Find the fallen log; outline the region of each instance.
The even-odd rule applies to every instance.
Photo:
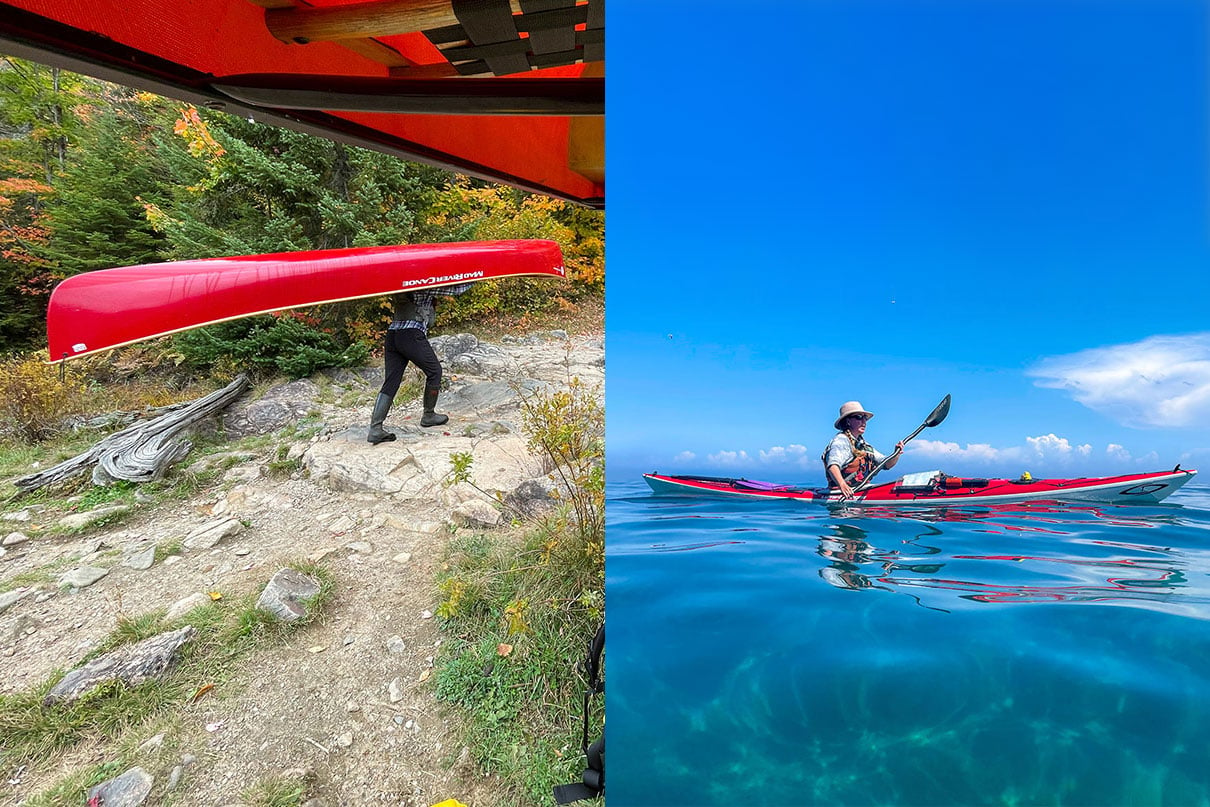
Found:
[[[141,483],[161,478],[169,466],[184,457],[192,448],[192,441],[176,438],[181,431],[227,406],[242,395],[250,385],[247,376],[240,375],[226,387],[151,420],[136,423],[103,439],[87,451],[49,469],[17,479],[14,483],[20,495],[68,479],[92,467],[92,482],[97,485],[106,485],[119,480]]]

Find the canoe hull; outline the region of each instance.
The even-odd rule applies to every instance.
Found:
[[[68,278],[57,286],[50,297],[47,319],[48,349],[52,363],[210,324],[292,308],[444,286],[463,282],[524,275],[564,277],[561,251],[556,243],[542,239],[357,248],[205,259],[133,266],[90,272]]]
[[[1035,501],[1060,501],[1106,503],[1157,503],[1169,496],[1189,481],[1198,472],[1178,469],[1173,471],[1091,478],[1036,480],[950,478],[926,490],[921,487],[908,488],[896,482],[871,487],[854,499],[842,500],[837,492],[820,489],[775,485],[747,480],[653,474],[645,474],[644,478],[655,493],[663,495],[703,495],[762,500],[794,500],[827,505],[913,506],[952,505],[983,505]]]

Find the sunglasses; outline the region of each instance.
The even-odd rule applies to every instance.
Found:
[[[861,414],[856,414],[848,416],[848,420],[856,420],[864,422],[869,420],[870,416],[869,415]]]

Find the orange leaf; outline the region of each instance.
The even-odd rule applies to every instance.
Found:
[[[501,657],[506,657],[513,651],[513,646],[509,644],[504,643],[500,643],[497,647],[497,654]]]

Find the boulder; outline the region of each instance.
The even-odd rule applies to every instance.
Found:
[[[88,791],[87,805],[97,804],[106,807],[136,807],[144,803],[152,788],[153,778],[139,767],[134,767],[115,778],[94,787]]]
[[[225,538],[239,533],[243,528],[243,524],[237,519],[229,518],[205,525],[189,534],[183,541],[183,545],[192,550],[200,550],[212,548]]]
[[[272,387],[259,399],[252,401],[239,401],[228,408],[222,416],[223,427],[230,438],[269,434],[297,421],[314,409],[320,388],[307,378]]]
[[[273,576],[258,600],[257,607],[268,611],[284,621],[293,621],[306,616],[306,602],[320,593],[320,584],[310,577],[296,570],[284,567]]]

